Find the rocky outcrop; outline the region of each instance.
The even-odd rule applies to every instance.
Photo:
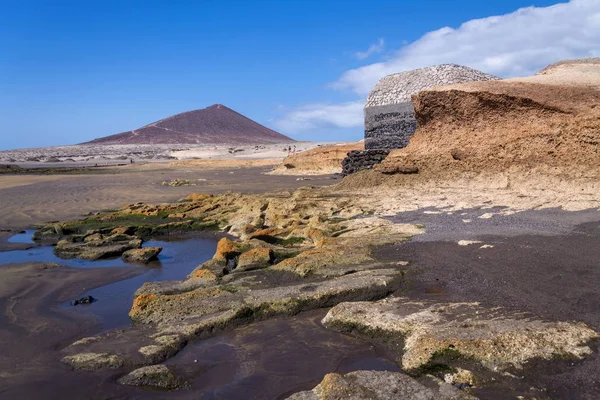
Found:
[[[409,140],[417,128],[417,122],[411,100],[411,95],[432,87],[441,86],[465,82],[494,80],[498,78],[467,67],[449,64],[445,64],[389,75],[381,79],[370,93],[365,106],[365,149],[391,149],[402,148],[408,145]]]
[[[390,342],[403,343],[403,355],[399,362],[405,370],[415,370],[424,366],[438,355],[448,350],[477,361],[494,371],[514,367],[518,368],[531,359],[551,359],[555,357],[569,357],[577,359],[592,353],[587,342],[599,337],[598,333],[582,323],[539,321],[520,313],[500,308],[487,308],[475,303],[438,303],[431,301],[414,301],[404,298],[396,298],[373,303],[361,302],[340,304],[332,308],[322,321],[326,327],[349,332],[355,331]]]
[[[288,397],[287,400],[385,400],[391,399],[414,400],[470,400],[476,398],[447,384],[434,381],[427,387],[407,375],[401,373],[385,371],[355,371],[343,375],[336,373],[327,374],[320,384],[310,391],[300,392]]]
[[[426,175],[442,179],[454,176],[459,172],[475,173],[484,172],[504,172],[509,169],[529,171],[533,168],[559,171],[563,174],[574,176],[583,174],[579,170],[583,168],[594,170],[598,168],[598,147],[600,139],[600,64],[595,60],[571,61],[550,66],[535,76],[497,81],[477,82],[428,89],[412,96],[419,127],[406,148],[392,151],[383,163],[375,168],[383,170],[395,165],[415,164]]]
[[[173,204],[136,204],[80,222],[89,225],[103,222],[102,231],[122,235],[123,221],[133,217],[146,222],[167,215],[176,215],[169,224],[197,224],[200,217],[204,223],[216,223],[229,233],[240,238],[226,237],[221,239],[212,259],[200,265],[182,281],[148,282],[136,291],[130,314],[136,328],[109,333],[94,340],[74,344],[65,351],[73,356],[80,354],[111,354],[117,343],[132,343],[117,355],[129,367],[159,363],[175,353],[191,339],[210,336],[224,329],[266,318],[290,315],[319,308],[329,307],[344,301],[372,300],[381,298],[398,289],[404,277],[401,265],[377,262],[372,255],[376,246],[400,242],[422,232],[422,228],[407,224],[396,224],[386,219],[372,216],[344,196],[331,196],[326,192],[301,189],[293,193],[282,192],[264,195],[245,195],[229,193],[213,197],[200,195],[190,196],[187,201]],[[102,232],[88,232],[85,237],[91,242],[105,240]],[[60,224],[64,231],[79,231],[83,229],[74,222]],[[64,359],[68,364],[77,358]],[[81,233],[65,237],[80,237]]]
[[[239,257],[238,262],[236,267],[237,271],[247,271],[255,269],[265,268],[270,266],[274,259],[274,253],[272,249],[263,247],[259,247],[248,251],[243,253]]]
[[[349,152],[364,150],[364,141],[353,143],[320,146],[316,148],[288,156],[284,159],[282,163],[269,173],[273,175],[310,175],[333,174],[342,172],[342,162],[346,157]]]
[[[391,150],[382,149],[376,150],[372,149],[370,150],[355,150],[348,153],[346,158],[342,161],[342,174],[344,176],[363,170],[372,169],[374,165],[381,163],[389,153]]]
[[[157,259],[158,256],[162,250],[162,247],[146,247],[144,248],[128,250],[122,254],[122,259],[127,262],[140,263],[144,264]]]
[[[106,236],[99,233],[93,233],[86,235],[72,236],[67,239],[60,240],[56,245],[54,252],[58,257],[65,258],[77,258],[87,260],[95,260],[107,258],[118,257],[130,250],[140,248],[142,244],[142,240],[138,237],[121,234],[117,234]]]
[[[284,286],[274,286],[269,283],[285,277],[272,271],[254,276],[252,272],[228,275],[229,279],[220,282],[210,281],[195,282],[196,286],[189,286],[190,280],[181,282],[179,288],[171,286],[157,290],[151,285],[145,286],[153,292],[149,294],[138,292],[130,312],[131,319],[138,325],[145,325],[145,333],[141,336],[139,328],[110,332],[96,338],[77,342],[65,350],[70,354],[62,361],[76,368],[93,369],[105,367],[110,369],[115,365],[133,367],[159,363],[178,352],[189,340],[209,337],[225,329],[272,317],[294,315],[300,312],[332,306],[344,301],[372,300],[381,298],[398,289],[403,279],[402,270],[389,268],[362,271],[326,280],[303,282],[298,278]],[[125,350],[120,347],[119,354],[114,354],[114,348],[120,343],[131,343]]]

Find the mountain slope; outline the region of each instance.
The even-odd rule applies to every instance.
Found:
[[[95,139],[84,144],[203,144],[211,145],[222,144],[234,145],[249,144],[262,144],[295,142],[294,140],[268,128],[252,120],[221,104],[216,104],[206,108],[182,113],[155,122],[138,129]]]

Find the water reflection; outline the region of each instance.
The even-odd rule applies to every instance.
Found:
[[[185,278],[195,267],[211,258],[216,248],[216,241],[212,239],[193,238],[181,241],[149,241],[144,243],[142,247],[157,246],[164,248],[157,260],[146,265],[143,273],[135,277],[93,289],[81,294],[81,296],[91,295],[96,301],[88,305],[71,306],[69,302],[65,303],[62,307],[69,307],[77,312],[90,313],[98,317],[106,329],[120,328],[130,324],[128,313],[132,303],[134,292],[146,282],[154,281],[177,280]],[[0,252],[0,264],[11,263],[42,262],[52,262],[77,268],[120,267],[132,267],[132,264],[125,263],[120,258],[94,261],[75,259],[62,259],[53,254],[53,246],[41,246],[25,250]],[[31,239],[34,230],[11,237],[8,241]]]

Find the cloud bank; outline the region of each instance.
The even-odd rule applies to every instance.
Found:
[[[339,104],[326,104],[324,103],[310,104],[298,107],[296,109],[285,114],[283,118],[274,121],[274,125],[281,131],[295,133],[323,128],[352,128],[362,125],[363,121],[363,114],[364,100],[350,102]],[[321,140],[325,141],[328,139],[324,138]]]
[[[331,87],[338,90],[351,91],[359,96],[358,100],[338,105],[318,103],[302,106],[284,115],[275,122],[276,127],[287,133],[295,133],[327,127],[347,128],[363,126],[362,107],[367,95],[381,77],[390,74],[443,63],[454,63],[464,65],[502,77],[508,77],[532,75],[544,67],[559,60],[600,56],[600,0],[572,0],[568,2],[546,7],[527,7],[508,14],[469,21],[456,28],[446,27],[427,33],[417,40],[389,54],[386,61],[375,63],[346,71]],[[382,39],[377,45],[373,45],[365,52],[355,54],[359,58],[364,59],[376,52],[379,43],[384,44]]]

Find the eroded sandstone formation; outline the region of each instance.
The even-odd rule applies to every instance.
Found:
[[[423,90],[434,87],[474,81],[485,81],[499,79],[493,76],[467,67],[451,64],[443,64],[389,75],[381,79],[369,95],[364,109],[365,117],[365,149],[393,149],[402,148],[406,146],[417,127],[411,96]]]
[[[423,91],[413,98],[419,123],[419,129],[406,149],[392,152],[385,163],[396,163],[409,159],[422,166],[439,170],[459,167],[477,170],[495,170],[518,166],[544,166],[566,169],[578,166],[597,167],[600,124],[600,63],[572,63],[546,68],[543,73],[531,77],[496,81],[470,83]]]
[[[350,151],[364,150],[364,142],[360,141],[355,143],[345,144],[326,145],[291,155],[285,158],[282,163],[269,173],[275,175],[313,175],[342,173],[342,162]]]

